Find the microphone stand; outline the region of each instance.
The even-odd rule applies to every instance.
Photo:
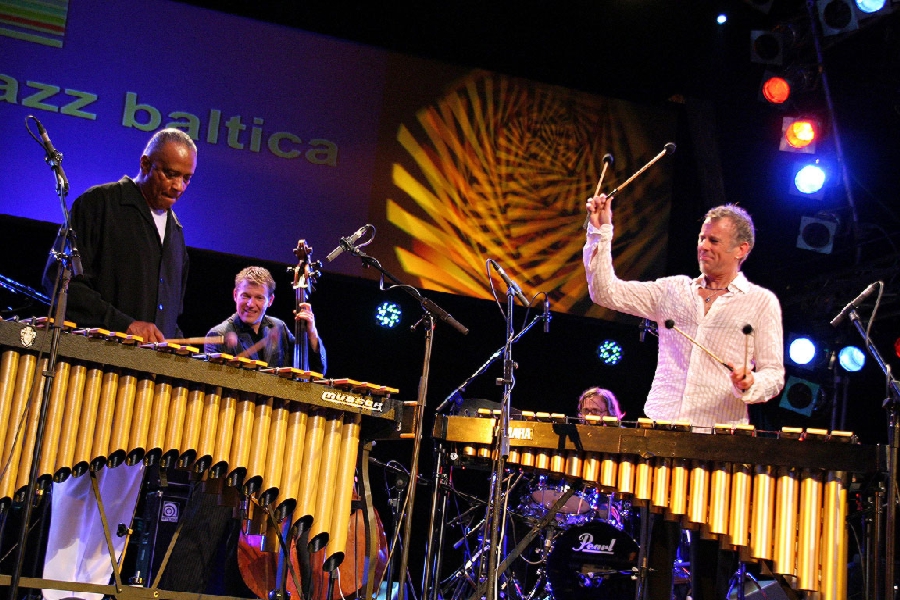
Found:
[[[425,566],[423,572],[423,593],[427,597],[432,579],[436,583],[439,579],[437,572],[440,566],[440,558],[444,529],[443,517],[446,509],[447,495],[442,485],[435,485],[432,496],[432,512],[426,549]],[[508,342],[498,349],[472,374],[449,395],[435,410],[439,414],[452,407],[458,407],[462,400],[462,393],[471,382],[486,371],[493,363],[538,322],[545,319],[544,315],[538,314],[517,334],[510,339],[512,325],[510,309],[507,336]],[[445,451],[442,443],[438,442],[435,451],[435,464],[434,481],[449,482],[449,476],[452,466],[443,464]],[[440,523],[436,550],[434,541],[436,521]],[[438,586],[434,586],[430,600],[437,600]]]
[[[409,480],[405,475],[395,475],[395,484],[392,489],[396,491],[396,497],[393,493],[389,493],[389,498],[388,503],[391,509],[392,525],[392,530],[396,531],[401,522],[402,499],[404,495],[404,490],[409,484]],[[384,578],[387,583],[385,595],[387,599],[392,598],[392,583],[394,572],[393,566],[395,562],[393,552],[389,554],[389,559],[386,568]],[[407,546],[407,541],[405,538],[402,543]]]
[[[69,186],[61,165],[62,155],[41,144],[46,153],[45,160],[52,169],[56,183],[56,191],[59,198],[63,215],[63,221],[58,238],[60,245],[59,249],[53,248],[50,254],[59,264],[56,283],[56,295],[48,313],[54,317],[47,322],[50,329],[50,340],[46,370],[42,374],[45,380],[40,405],[30,471],[24,499],[21,527],[18,540],[16,562],[11,578],[8,597],[13,600],[17,597],[26,551],[27,539],[35,496],[47,416],[54,379],[61,333],[64,326],[67,301],[68,284],[71,278],[81,273],[81,264],[66,202]],[[117,587],[122,588],[114,565]],[[32,402],[36,388],[32,386]]]
[[[455,405],[462,401],[461,393],[465,391],[466,387],[476,378],[485,372],[493,363],[498,358],[506,351],[507,346],[506,344],[494,352],[481,367],[480,367],[461,384],[435,409],[437,413],[441,413],[452,405]],[[516,342],[538,322],[544,320],[544,315],[538,314],[517,334],[513,337],[509,343],[512,344]]]
[[[385,278],[400,287],[418,301],[423,311],[423,316],[412,328],[423,325],[425,333],[425,351],[422,370],[414,412],[413,425],[414,446],[412,454],[409,475],[409,483],[403,511],[401,560],[399,565],[398,600],[406,600],[406,583],[411,525],[418,477],[418,463],[423,431],[423,418],[427,391],[433,342],[434,315],[464,334],[468,333],[468,329],[458,322],[448,313],[431,300],[425,297],[414,287],[404,284],[391,274],[374,258],[366,254],[347,240],[342,238],[341,245],[345,250],[360,258],[364,267],[374,267],[382,274],[381,289]],[[400,530],[395,530],[391,550],[399,538]],[[392,582],[388,580],[388,591]]]
[[[486,526],[491,535],[488,548],[489,554],[486,576],[486,600],[498,600],[497,585],[500,539],[500,531],[505,521],[505,511],[501,506],[503,475],[505,468],[505,461],[509,454],[510,441],[509,434],[510,394],[512,388],[514,363],[511,356],[513,336],[514,289],[508,285],[507,294],[506,343],[504,348],[503,377],[497,379],[497,383],[503,386],[501,406],[501,414],[495,429],[495,439],[497,451],[491,482],[491,499]]]
[[[900,444],[900,421],[898,411],[898,403],[900,403],[900,386],[867,334],[861,323],[855,307],[848,312],[848,317],[862,338],[869,353],[879,365],[885,375],[888,397],[884,400],[883,405],[887,412],[888,420],[888,482],[885,524],[885,561],[884,596],[885,600],[894,600],[896,593],[894,583],[894,571],[895,549],[898,482],[898,444]]]
[[[451,468],[443,463],[445,451],[442,442],[437,442],[434,451],[434,478],[435,486],[432,494],[430,519],[422,581],[422,588],[423,600],[438,600],[438,584],[431,588],[432,568],[434,572],[434,579],[436,583],[440,581],[440,570],[442,559],[442,549],[444,534],[444,522],[448,501],[449,494],[444,488],[450,484],[449,473]],[[436,522],[440,523],[436,549],[434,539]]]

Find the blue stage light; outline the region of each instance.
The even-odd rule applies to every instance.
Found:
[[[618,364],[621,360],[623,356],[623,351],[621,346],[616,342],[612,340],[605,340],[599,344],[596,351],[598,357],[604,364],[612,366]]]
[[[798,337],[791,342],[789,348],[789,357],[796,365],[807,365],[815,358],[817,351],[815,344],[809,338],[803,337]]]
[[[821,191],[826,181],[826,172],[818,163],[803,165],[796,173],[794,177],[794,185],[797,191],[805,195],[812,195]]]
[[[390,302],[384,302],[379,305],[376,311],[376,320],[379,325],[386,328],[392,328],[399,324],[401,320],[402,314],[400,307],[396,303]]]
[[[853,346],[846,346],[839,351],[838,356],[839,365],[849,372],[858,372],[863,368],[866,358],[865,354],[860,348]]]
[[[886,4],[886,0],[856,0],[856,5],[859,10],[867,14],[872,14],[884,8]]]

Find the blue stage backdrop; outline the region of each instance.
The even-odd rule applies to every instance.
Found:
[[[42,2],[0,0],[0,158],[4,167],[0,182],[0,213],[59,223],[63,217],[42,149],[26,132],[26,116],[39,118],[59,151],[70,183],[69,203],[87,187],[137,173],[139,156],[151,132],[167,125],[182,128],[197,141],[200,166],[187,192],[175,207],[191,246],[262,259],[291,262],[298,239],[305,239],[320,260],[345,237],[367,222],[376,226],[378,234],[366,251],[408,284],[480,298],[491,297],[484,261],[495,258],[529,294],[550,292],[556,310],[601,315],[587,300],[580,254],[584,199],[594,191],[606,151],[616,154],[616,169],[606,173],[608,190],[650,160],[675,133],[675,112],[663,108],[642,106],[497,74],[418,59],[344,41],[164,0],[91,0]],[[618,268],[624,277],[647,278],[663,273],[671,190],[670,166],[661,164],[628,188],[638,201],[628,202],[623,194],[617,213]],[[341,256],[324,270],[372,277],[353,256]]]

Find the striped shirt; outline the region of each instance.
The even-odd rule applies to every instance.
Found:
[[[671,276],[648,282],[620,281],[614,273],[611,250],[613,226],[604,224],[598,229],[589,224],[583,256],[590,296],[595,303],[610,309],[655,321],[659,325],[658,364],[644,410],[646,416],[654,420],[689,420],[694,427],[710,428],[717,424],[748,424],[747,404],[763,402],[777,395],[784,385],[783,332],[780,304],[773,292],[749,282],[741,272],[704,313],[704,301],[698,294],[698,288],[705,286],[705,277]],[[728,369],[677,331],[663,326],[668,320],[721,360],[740,367],[746,359],[754,371],[754,384],[743,392],[732,384]],[[748,323],[752,328],[752,335],[746,335],[742,332]]]

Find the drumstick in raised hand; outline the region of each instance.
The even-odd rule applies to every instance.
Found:
[[[610,153],[608,153],[603,156],[600,176],[595,190],[594,197],[600,194],[605,174],[609,165],[614,164],[614,156]],[[586,230],[590,221],[590,214],[587,214],[582,228]]]
[[[730,371],[734,370],[732,366],[717,356],[689,335],[677,327],[675,325],[674,320],[669,319],[665,321],[665,327],[668,329],[673,329],[683,336],[702,350],[715,360],[724,366]]]
[[[608,153],[603,156],[602,163],[602,167],[601,172],[594,196],[599,195],[601,190],[604,178],[606,172],[608,167],[614,164],[614,156],[610,153]]]
[[[676,146],[672,141],[665,144],[663,150],[654,157],[646,164],[622,183],[607,194],[607,198],[611,199],[627,186],[650,167],[664,156],[675,152]],[[585,220],[583,228],[587,229],[590,219],[590,212]],[[595,193],[595,197],[599,193],[600,183],[598,183],[597,193]],[[604,158],[604,162],[608,155],[612,163],[612,156],[608,154]],[[602,182],[602,172],[601,174],[601,184]],[[605,173],[605,164],[603,170]]]

